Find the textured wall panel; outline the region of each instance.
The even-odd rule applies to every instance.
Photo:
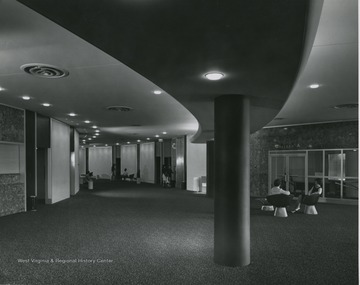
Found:
[[[25,199],[24,184],[20,180],[20,174],[0,174],[0,216],[3,216],[16,213],[25,211]]]
[[[24,111],[22,110],[3,105],[0,104],[0,141],[11,142],[24,143]]]

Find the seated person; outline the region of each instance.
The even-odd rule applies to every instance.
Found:
[[[93,172],[87,171],[86,174],[85,181],[87,182],[93,179],[91,178],[95,178],[93,176]]]
[[[124,180],[129,177],[127,170],[127,168],[125,168],[124,171],[121,176],[121,179]]]
[[[271,188],[268,194],[269,195],[274,195],[281,194],[290,195],[290,192],[285,190],[281,189],[280,184],[281,186],[281,182],[280,179],[275,179],[273,185],[275,186]]]
[[[307,196],[314,195],[320,195],[322,194],[321,179],[317,178],[316,177],[314,184],[314,185],[309,191],[307,195],[299,195],[295,210],[292,211],[292,213],[294,213],[300,210],[301,204]]]

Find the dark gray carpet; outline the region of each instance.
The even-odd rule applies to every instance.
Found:
[[[358,208],[354,206],[319,204],[317,208],[320,215],[289,214],[288,218],[274,218],[271,212],[260,211],[260,203],[252,198],[251,203],[251,265],[241,268],[229,268],[213,264],[213,201],[204,196],[177,189],[166,189],[151,185],[122,182],[96,181],[94,191],[84,189],[71,199],[52,205],[38,206],[38,211],[17,214],[0,218],[0,244],[1,248],[0,273],[0,284],[358,284]],[[39,264],[31,259],[45,260]],[[21,263],[20,259],[29,260]]]

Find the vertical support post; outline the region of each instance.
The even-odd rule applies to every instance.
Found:
[[[210,141],[207,141],[207,146],[206,152],[207,150],[207,156],[206,160],[207,164],[206,169],[206,195],[211,198],[215,197],[214,196],[215,180],[215,145],[214,140]]]
[[[215,205],[214,259],[215,263],[227,266],[244,266],[250,264],[250,150],[249,146],[250,130],[250,103],[248,98],[238,95],[224,95],[215,99],[215,170],[216,174],[215,183],[215,197],[214,201]]]

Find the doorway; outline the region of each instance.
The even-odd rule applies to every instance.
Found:
[[[306,155],[305,153],[288,153],[284,154],[270,154],[269,157],[269,186],[271,189],[274,179],[281,179],[282,181],[281,188],[289,191],[296,196],[302,193],[307,191],[307,187],[305,171]]]

